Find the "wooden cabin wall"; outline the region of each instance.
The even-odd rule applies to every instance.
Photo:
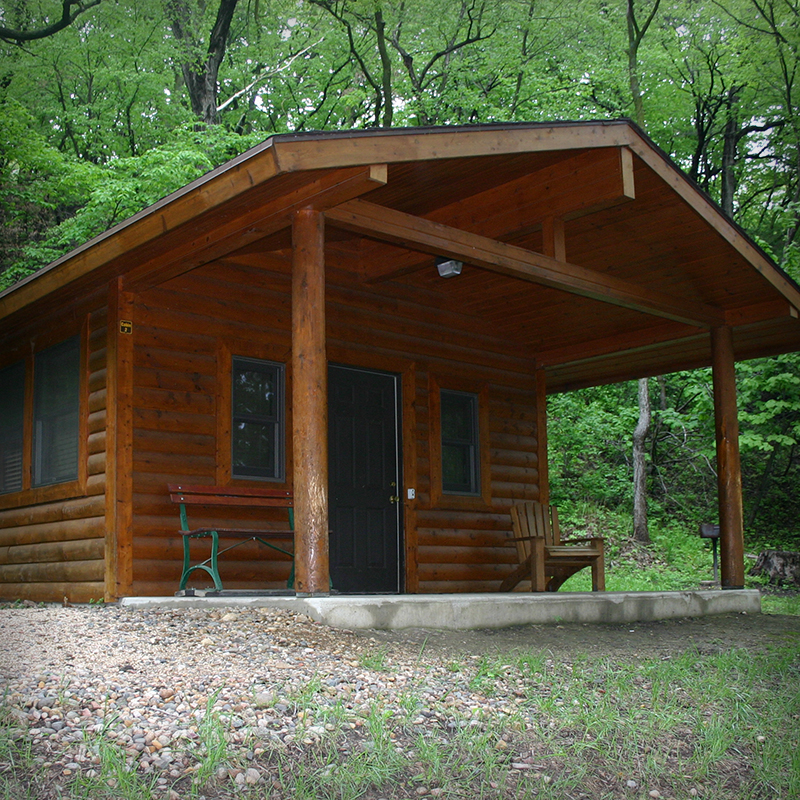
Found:
[[[405,475],[405,485],[416,487],[417,501],[406,503],[407,533],[406,591],[432,592],[496,590],[517,559],[511,542],[509,508],[515,500],[538,498],[536,384],[531,359],[508,353],[508,344],[479,329],[481,321],[425,307],[420,298],[399,285],[367,286],[347,272],[329,268],[327,290],[328,349],[330,361],[403,373],[410,399],[405,414],[414,418],[405,433],[415,475]],[[217,362],[222,345],[237,355],[277,360],[287,364],[287,488],[291,488],[291,406],[290,257],[262,254],[256,259],[208,265],[142,293],[136,300],[133,402],[133,594],[169,595],[178,588],[182,556],[177,507],[170,503],[166,487],[169,482],[218,483],[218,448],[229,444],[217,441],[216,396],[219,378]],[[489,384],[492,507],[474,510],[431,505],[429,465],[429,384],[431,375]],[[287,583],[289,560],[254,543],[245,545],[219,561],[225,588],[282,588]],[[237,513],[189,508],[191,526],[223,521],[238,527],[255,516],[245,510]],[[285,509],[259,519],[277,527],[285,527]]]
[[[132,595],[171,595],[177,590],[181,573],[183,544],[179,535],[179,507],[170,502],[167,483],[216,484],[224,482],[218,474],[217,395],[220,380],[231,381],[230,374],[218,379],[219,348],[226,345],[233,354],[288,363],[290,359],[289,275],[267,273],[261,270],[214,265],[198,270],[142,293],[134,302],[133,431]],[[289,573],[290,559],[251,541],[220,560],[220,570],[226,588],[285,588]],[[189,521],[193,528],[225,521],[227,527],[272,526],[283,529],[287,528],[287,509],[263,510],[256,517],[246,509],[238,510],[188,507]],[[210,541],[206,539],[192,542],[193,553],[210,555]],[[203,573],[195,572],[190,585],[204,586]],[[251,485],[264,487],[259,480]]]
[[[49,316],[32,320],[2,341],[4,353],[21,348],[30,350],[31,342],[46,337],[49,344],[57,343],[81,330],[85,331],[87,347],[81,432],[85,439],[79,471],[81,487],[66,494],[58,484],[37,490],[38,496],[0,495],[0,597],[8,600],[57,601],[86,602],[104,598],[106,449],[106,374],[107,312],[106,293],[102,292],[86,298]]]

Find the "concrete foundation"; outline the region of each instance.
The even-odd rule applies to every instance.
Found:
[[[131,597],[122,599],[119,604],[133,608],[236,607],[276,607],[295,611],[334,628],[383,630],[413,628],[460,630],[498,628],[534,624],[585,623],[593,624],[642,622],[728,613],[759,614],[762,607],[758,590],[700,590],[675,592],[628,592],[532,594],[522,593],[292,597],[251,594],[243,595],[175,597]]]

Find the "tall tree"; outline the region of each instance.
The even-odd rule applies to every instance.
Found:
[[[171,22],[172,32],[176,40],[181,46],[182,57],[180,63],[182,75],[189,97],[192,110],[198,119],[207,125],[217,124],[217,106],[219,69],[225,55],[234,14],[238,0],[219,0],[216,17],[207,41],[202,28],[204,4],[195,5],[191,0],[165,0],[165,10]]]
[[[646,446],[652,419],[649,391],[649,379],[641,378],[638,385],[638,399],[639,417],[633,435],[634,537],[637,541],[646,543],[650,541],[647,510],[647,467]],[[643,39],[655,18],[660,4],[660,0],[654,0],[646,19],[640,23],[637,18],[634,0],[627,0],[627,12],[626,16],[628,44],[627,52],[629,85],[634,109],[634,119],[640,127],[645,128],[645,115],[639,76],[639,50]]]

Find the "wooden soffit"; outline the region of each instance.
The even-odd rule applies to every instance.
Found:
[[[710,327],[724,324],[724,312],[711,306],[681,299],[539,253],[528,250],[474,233],[397,211],[362,200],[352,200],[328,211],[325,218],[333,224],[354,232],[405,246],[411,245],[425,253],[454,258],[494,272],[619,306],[692,325]]]

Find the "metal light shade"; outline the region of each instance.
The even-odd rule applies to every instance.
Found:
[[[436,263],[439,275],[444,278],[453,277],[458,275],[462,272],[463,263],[457,260],[441,258],[437,258]]]

